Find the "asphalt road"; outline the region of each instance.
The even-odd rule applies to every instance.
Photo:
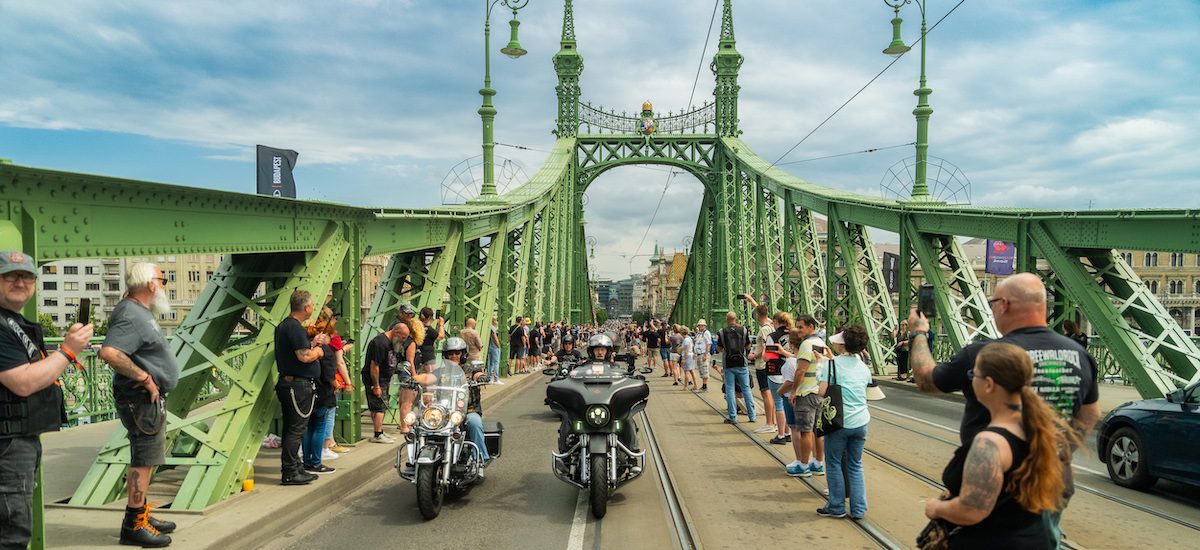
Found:
[[[393,470],[342,501],[342,505],[284,533],[268,548],[319,549],[344,548],[348,543],[360,548],[581,548],[628,547],[629,540],[639,540],[659,549],[672,545],[671,529],[653,463],[641,478],[619,489],[610,502],[608,517],[597,523],[580,503],[580,491],[551,474],[549,450],[555,445],[558,420],[543,403],[545,386],[540,379],[484,414],[486,418],[504,423],[503,454],[487,471],[485,480],[462,499],[446,502],[438,518],[425,522],[417,509],[414,485],[401,479]]]

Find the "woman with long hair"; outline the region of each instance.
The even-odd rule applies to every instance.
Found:
[[[992,342],[980,350],[970,376],[975,394],[991,415],[991,422],[969,445],[958,449],[943,473],[943,482],[949,494],[949,499],[931,499],[926,502],[925,515],[932,520],[942,519],[958,527],[950,529],[950,547],[978,549],[996,548],[1049,549],[1055,544],[1042,519],[1042,512],[1058,510],[1062,506],[1064,487],[1064,468],[1070,468],[1067,438],[1077,438],[1062,419],[1031,388],[1033,365],[1026,351],[1012,344]]]
[[[862,458],[870,416],[867,406],[866,389],[872,380],[871,369],[860,357],[868,343],[868,334],[861,324],[852,324],[830,338],[830,343],[839,346],[839,356],[828,359],[819,371],[819,394],[825,396],[832,384],[840,385],[843,404],[843,427],[826,434],[824,446],[827,473],[828,499],[824,507],[817,510],[818,516],[839,518],[847,516],[846,499],[849,498],[849,517],[859,519],[866,515],[867,503]]]

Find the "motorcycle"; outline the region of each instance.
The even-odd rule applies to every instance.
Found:
[[[434,383],[428,385],[412,382],[404,387],[418,392],[413,410],[406,415],[405,421],[411,428],[402,447],[397,450],[395,466],[402,478],[416,485],[418,507],[425,520],[431,520],[437,517],[446,498],[462,496],[483,479],[481,452],[468,436],[465,424],[469,394],[472,387],[486,384],[469,380],[461,367],[452,362],[439,358],[431,370],[425,371],[424,377],[431,375]],[[484,438],[488,453],[493,460],[501,456],[503,427],[501,423],[484,420]]]
[[[597,519],[604,518],[612,491],[640,476],[644,466],[644,451],[635,451],[638,428],[632,417],[644,409],[648,401],[649,389],[644,376],[636,374],[630,356],[617,355],[616,360],[627,363],[627,368],[604,362],[583,362],[569,369],[564,367],[545,369],[542,373],[556,377],[548,384],[546,402],[562,421],[558,451],[552,451],[552,469],[557,478],[588,492],[591,514]]]

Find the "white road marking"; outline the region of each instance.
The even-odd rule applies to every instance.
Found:
[[[587,520],[588,505],[588,499],[585,492],[580,490],[578,494],[578,499],[568,543],[566,547],[567,550],[582,550],[584,545],[585,532]]]

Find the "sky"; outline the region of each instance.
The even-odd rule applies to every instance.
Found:
[[[442,181],[480,150],[479,89],[482,84],[484,2],[460,0],[367,0],[271,2],[32,1],[0,0],[0,156],[17,164],[241,192],[254,192],[254,144],[299,150],[298,197],[370,207],[430,207],[442,203]],[[973,205],[1071,209],[1200,206],[1200,86],[1200,3],[1193,0],[1118,1],[1110,0],[965,0],[928,35],[927,73],[931,89],[930,155],[951,162],[969,183]],[[805,180],[877,197],[892,167],[912,156],[913,139],[919,52],[905,55],[856,96],[892,59],[880,53],[890,40],[892,11],[881,2],[862,0],[734,0],[736,44],[742,55],[740,109],[742,137],[758,154]],[[576,32],[586,68],[580,80],[585,100],[633,113],[647,99],[663,112],[712,99],[711,61],[720,19],[705,42],[714,3],[708,0],[575,0]],[[703,189],[692,176],[658,167],[624,167],[604,173],[589,189],[586,213],[598,276],[619,278],[643,270],[655,242],[668,251],[683,248],[694,227]],[[562,1],[533,0],[519,13],[522,44],[530,53],[516,60],[492,54],[498,157],[508,158],[528,176],[536,172],[554,141],[555,79],[550,57],[559,49]],[[919,10],[914,2],[902,8],[903,38],[911,45],[919,36]],[[494,51],[507,43],[509,13],[498,7],[492,15]],[[951,0],[926,2],[931,26],[959,3]],[[880,151],[814,160],[871,149]]]

